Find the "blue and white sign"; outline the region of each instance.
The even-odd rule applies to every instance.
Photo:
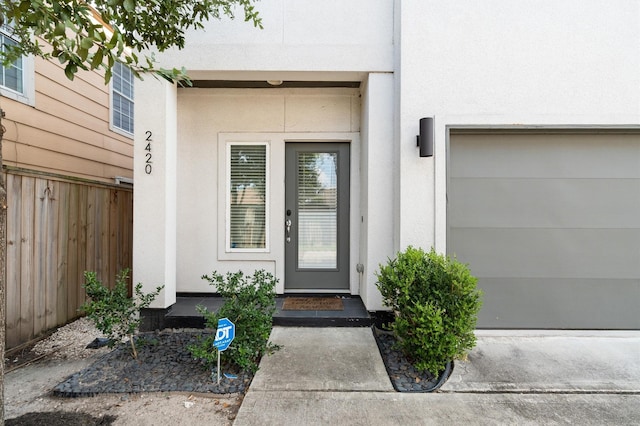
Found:
[[[227,349],[233,340],[235,336],[235,326],[229,319],[225,318],[221,318],[218,322],[215,339],[214,338],[213,346],[217,348],[219,351],[223,351]]]

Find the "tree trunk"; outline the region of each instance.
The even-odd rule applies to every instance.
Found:
[[[5,294],[6,282],[6,219],[7,199],[6,184],[2,164],[2,140],[5,129],[2,124],[2,120],[4,113],[0,108],[0,355],[2,355],[2,359],[0,359],[0,426],[4,426],[4,375],[5,353],[5,332],[6,310]]]

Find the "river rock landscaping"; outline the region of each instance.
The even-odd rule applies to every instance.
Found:
[[[48,353],[50,357],[64,358],[68,357],[83,358],[96,353],[101,354],[94,363],[72,375],[54,387],[53,395],[63,397],[85,397],[111,393],[124,394],[133,394],[147,392],[192,392],[218,394],[244,394],[249,387],[254,374],[230,370],[223,365],[220,383],[218,386],[216,372],[206,368],[202,361],[193,358],[187,347],[211,331],[199,329],[170,329],[140,334],[136,337],[138,342],[138,359],[133,358],[126,344],[112,350],[105,347],[97,349],[85,349],[86,345],[101,335],[83,318],[62,328],[35,346],[33,350],[39,354]],[[394,347],[395,337],[391,334],[374,330],[374,335],[387,371],[395,389],[400,392],[426,392],[433,389],[439,379],[428,372],[417,371],[402,352]],[[85,342],[81,346],[69,342]]]
[[[245,393],[254,377],[250,372],[232,371],[222,368],[220,384],[217,384],[217,372],[206,369],[202,362],[193,358],[187,348],[208,332],[201,330],[188,330],[180,329],[142,333],[137,336],[139,349],[137,359],[133,359],[126,345],[105,354],[89,367],[73,375],[53,389],[54,395],[70,397],[91,396],[106,393],[173,392],[196,392],[222,394]],[[402,352],[394,347],[395,339],[393,335],[374,332],[380,352],[394,387],[398,392],[427,392],[433,390],[439,379],[430,373],[417,371]]]
[[[429,392],[437,390],[439,384],[447,379],[451,372],[451,370],[446,371],[437,377],[427,371],[418,371],[407,358],[403,352],[395,347],[396,339],[391,333],[374,331],[374,335],[389,377],[396,391],[401,392]],[[448,377],[441,377],[445,375]]]
[[[223,368],[219,385],[216,372],[206,368],[202,362],[193,358],[187,347],[196,343],[199,338],[211,333],[203,330],[166,330],[140,334],[136,337],[138,349],[138,359],[133,359],[127,345],[123,345],[106,354],[87,368],[73,375],[53,389],[54,395],[71,397],[92,396],[103,393],[175,392],[176,391],[224,394],[244,393],[252,380],[253,374]]]
[[[74,394],[68,393],[63,397],[54,396],[52,390],[80,372],[95,370],[95,364],[100,365],[104,359],[112,359],[115,351],[105,346],[95,349],[88,349],[87,345],[102,335],[87,318],[82,318],[57,329],[38,342],[7,351],[5,359],[5,425],[35,426],[45,425],[58,426],[104,425],[123,426],[134,424],[157,424],[157,419],[161,417],[166,424],[215,424],[223,426],[231,426],[242,401],[242,393],[225,394],[190,392],[150,392],[102,393],[90,398],[78,397],[73,399]],[[113,370],[118,381],[124,381],[122,365]],[[166,331],[182,333],[183,329]],[[89,392],[75,396],[89,395]]]

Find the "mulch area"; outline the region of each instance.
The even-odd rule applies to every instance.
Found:
[[[132,357],[129,345],[122,345],[102,356],[91,365],[54,387],[53,392],[54,396],[71,397],[81,397],[109,393],[176,392],[192,392],[222,394],[245,393],[254,375],[249,372],[234,371],[223,366],[219,385],[216,372],[207,368],[202,361],[193,358],[188,347],[197,343],[199,339],[213,332],[202,330],[182,331],[164,330],[147,333],[140,333],[137,337],[137,360]]]
[[[51,426],[103,426],[111,425],[116,419],[116,417],[107,415],[100,418],[97,418],[85,413],[55,412],[38,412],[36,413],[30,413],[11,419],[5,420],[5,426],[40,426],[44,425]]]

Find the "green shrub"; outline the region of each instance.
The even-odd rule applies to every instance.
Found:
[[[131,347],[133,357],[137,359],[137,352],[133,335],[138,328],[140,323],[139,311],[144,308],[148,308],[151,303],[160,292],[164,286],[157,287],[154,292],[147,294],[142,293],[142,283],[137,284],[134,289],[135,298],[128,297],[128,289],[127,282],[129,270],[125,269],[117,275],[115,288],[111,289],[105,286],[98,280],[95,272],[85,271],[84,275],[85,281],[84,288],[90,300],[86,301],[80,308],[94,323],[97,329],[107,336],[111,347],[121,343],[128,337]]]
[[[432,249],[427,253],[409,246],[404,252],[400,252],[395,259],[390,259],[386,265],[380,265],[377,286],[383,297],[383,303],[395,312],[395,321],[389,326],[396,336],[400,347],[418,370],[426,370],[436,375],[443,371],[447,362],[464,357],[468,351],[474,347],[476,342],[474,332],[478,313],[482,304],[481,293],[476,287],[477,279],[471,275],[469,268],[455,259],[437,253]]]
[[[209,282],[225,300],[220,309],[212,313],[202,306],[198,306],[197,311],[204,315],[207,328],[215,330],[219,319],[227,318],[235,324],[235,338],[223,353],[222,359],[231,366],[240,370],[253,372],[257,371],[259,362],[262,356],[277,349],[276,345],[268,342],[272,328],[272,317],[275,312],[275,285],[277,281],[271,274],[259,269],[251,276],[245,276],[241,271],[234,273],[227,273],[226,278],[214,271],[211,276],[205,275],[201,277]],[[204,360],[208,366],[213,366],[217,361],[218,351],[213,345],[215,334],[203,338],[195,345],[188,347],[194,357]]]

